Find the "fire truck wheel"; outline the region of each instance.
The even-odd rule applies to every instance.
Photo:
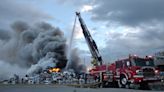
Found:
[[[128,80],[127,79],[123,74],[120,78],[119,82],[118,83],[119,87],[122,88],[126,88],[124,87],[128,86]]]

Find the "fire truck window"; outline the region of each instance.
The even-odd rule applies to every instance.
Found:
[[[151,64],[147,61],[146,64],[147,66]]]
[[[120,68],[124,66],[123,65],[122,61],[117,61],[116,64],[116,68]]]
[[[164,57],[156,57],[155,59],[160,62],[164,61]]]
[[[164,71],[164,65],[159,65],[158,67],[160,71]]]
[[[135,65],[138,66],[154,66],[154,64],[153,60],[149,60],[138,58],[136,59],[135,60]]]

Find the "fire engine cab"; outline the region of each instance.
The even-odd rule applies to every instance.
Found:
[[[114,79],[116,80],[113,80],[118,82],[118,86],[123,88],[128,87],[129,89],[129,87],[133,88],[131,87],[135,87],[139,86],[138,87],[146,89],[150,87],[147,85],[151,82],[155,82],[159,80],[158,75],[159,77],[159,70],[157,70],[154,66],[154,62],[152,57],[151,56],[147,56],[144,58],[139,57],[135,55],[129,55],[129,57],[125,59],[115,61],[115,69],[112,70],[114,74]]]

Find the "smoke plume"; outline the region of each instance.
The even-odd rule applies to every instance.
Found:
[[[68,62],[69,66],[68,64],[68,69],[72,69],[77,73],[85,72],[86,71],[86,67],[83,63],[80,57],[79,56],[78,50],[79,49],[75,48],[71,50],[69,64]]]
[[[0,70],[0,78],[4,77],[2,76],[6,76],[16,73],[11,71],[15,70],[18,74],[23,72],[21,71],[24,70],[28,71],[28,73],[32,73],[37,70],[39,69],[43,69],[49,66],[54,67],[64,68],[66,65],[67,61],[65,53],[66,41],[62,32],[59,28],[53,27],[49,24],[44,22],[42,22],[32,25],[30,25],[26,23],[21,21],[17,21],[11,25],[11,29],[13,30],[0,30],[0,61],[0,65],[3,65],[3,69]],[[11,69],[14,67],[16,67],[15,69]]]
[[[11,64],[7,62],[1,61],[0,59],[0,68],[1,66],[0,75],[0,81],[4,79],[9,78],[12,76],[14,75],[12,74],[18,74],[16,75],[24,76],[26,73],[26,69],[24,68],[19,68],[21,67],[15,64]]]
[[[9,78],[11,75],[16,74],[20,75],[27,74],[33,74],[37,73],[42,70],[46,69],[48,67],[57,67],[63,69],[67,66],[67,69],[72,69],[76,72],[81,72],[85,71],[85,66],[83,65],[78,53],[78,49],[74,49],[67,48],[69,44],[66,47],[66,38],[65,40],[64,35],[62,32],[59,28],[53,27],[49,24],[44,22],[37,23],[32,25],[25,22],[19,21],[12,23],[11,28],[13,30],[5,30],[1,29],[0,32],[0,67],[4,69],[0,69],[0,79]],[[69,55],[66,55],[67,50],[70,49],[70,51]],[[70,56],[69,58],[69,62],[67,65],[67,56]]]

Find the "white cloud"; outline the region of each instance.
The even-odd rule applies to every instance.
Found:
[[[83,5],[81,9],[81,12],[87,12],[92,10],[93,8],[93,6],[91,5]]]

